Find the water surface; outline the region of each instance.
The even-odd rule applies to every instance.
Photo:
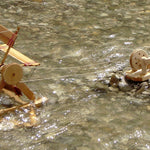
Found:
[[[46,150],[50,149],[55,150],[97,150],[101,149],[116,150],[145,150],[150,149],[149,104],[149,94],[145,96],[141,94],[135,97],[129,92],[125,92],[114,90],[107,90],[107,84],[112,73],[118,73],[122,79],[125,71],[130,69],[129,62],[129,55],[135,49],[141,48],[145,50],[149,53],[150,47],[150,27],[150,16],[150,2],[145,0],[144,1],[132,0],[116,0],[112,1],[106,0],[101,1],[99,0],[75,0],[77,1],[69,0],[45,0],[41,3],[28,0],[24,1],[20,0],[0,0],[0,16],[1,24],[14,31],[18,25],[22,27],[14,47],[35,60],[42,64],[38,67],[24,68],[25,74],[23,80],[38,96],[44,96],[48,97],[48,103],[41,108],[37,109],[37,113],[39,124],[37,127],[29,128],[16,128],[12,122],[7,121],[0,123],[0,149],[28,150],[32,149],[41,150]],[[16,119],[26,121],[27,117],[23,112],[18,112]],[[100,83],[106,87],[96,91],[95,84]],[[5,117],[8,121],[11,117],[15,118],[15,114],[10,114]],[[7,57],[7,63],[13,62],[13,58]]]

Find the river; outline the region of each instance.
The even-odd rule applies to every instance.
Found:
[[[136,96],[128,92],[121,91],[116,88],[111,88],[107,85],[113,72],[123,78],[126,71],[130,69],[129,58],[133,50],[140,48],[150,53],[150,1],[142,0],[112,0],[44,0],[40,2],[29,0],[0,0],[0,23],[12,31],[16,30],[17,26],[21,27],[14,47],[21,52],[40,63],[40,66],[24,68],[24,74],[23,81],[34,91],[37,96],[44,96],[48,98],[48,102],[41,108],[37,108],[36,112],[38,117],[38,126],[30,128],[22,127],[17,127],[9,120],[12,118],[25,121],[27,120],[27,115],[24,111],[17,114],[8,114],[5,117],[7,121],[0,122],[0,149],[7,150],[102,150],[145,150],[150,149],[150,119],[149,114],[150,112],[149,95],[140,94]],[[7,62],[15,62],[13,58],[7,57]],[[98,89],[97,84],[101,84]],[[5,99],[4,95],[1,100]]]

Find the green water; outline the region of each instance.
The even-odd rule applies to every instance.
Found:
[[[100,83],[108,84],[112,72],[118,73],[123,78],[125,71],[130,69],[129,62],[129,55],[135,49],[141,48],[149,53],[150,49],[150,2],[145,0],[141,1],[135,0],[114,0],[112,1],[106,0],[45,0],[40,3],[29,0],[0,0],[0,23],[13,31],[19,26],[22,27],[14,47],[21,52],[40,63],[39,67],[24,68],[24,76],[23,81],[39,96],[47,96],[48,102],[43,107],[37,109],[37,113],[39,124],[37,127],[29,128],[21,128],[15,127],[13,123],[9,121],[10,117],[14,118],[16,114],[9,114],[5,117],[8,121],[0,122],[0,149],[9,150],[67,150],[145,150],[150,149],[150,142],[149,95],[142,95],[134,96],[128,92],[113,90],[102,88],[96,91],[95,84]],[[16,119],[26,121],[26,115],[22,112],[18,112]],[[7,62],[14,62],[12,58],[8,57]]]

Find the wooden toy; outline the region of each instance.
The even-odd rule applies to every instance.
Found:
[[[143,50],[137,50],[133,51],[133,52],[130,57],[130,63],[132,70],[126,72],[126,78],[134,81],[144,81],[150,79],[150,57],[148,57],[148,54]]]
[[[14,112],[18,109],[23,110],[23,108],[29,108],[30,110],[30,122],[28,123],[24,123],[25,126],[32,126],[36,125],[36,118],[35,107],[41,106],[42,103],[47,101],[47,97],[46,99],[45,97],[36,99],[36,97],[33,92],[29,89],[25,83],[21,82],[21,80],[23,76],[23,71],[22,67],[25,66],[36,66],[40,65],[40,64],[29,58],[13,48],[13,46],[17,37],[18,31],[19,33],[19,29],[18,27],[15,33],[14,33],[10,31],[6,28],[4,26],[0,25],[0,40],[4,42],[5,44],[0,45],[0,50],[5,53],[0,65],[1,76],[0,87],[0,92],[2,91],[8,95],[12,98],[14,98],[16,102],[19,105],[14,106],[10,108],[1,109],[0,111],[0,115],[3,115],[9,112]],[[9,55],[13,57],[22,63],[23,64],[13,63],[5,65],[6,64],[4,64],[7,57],[7,55]],[[26,102],[21,99],[22,94],[23,94],[30,100],[32,100],[30,102]]]

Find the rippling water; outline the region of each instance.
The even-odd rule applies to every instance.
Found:
[[[102,83],[107,84],[112,73],[119,73],[122,78],[125,71],[129,69],[129,55],[134,49],[141,48],[149,52],[150,48],[150,20],[150,2],[145,0],[141,1],[135,0],[115,0],[111,1],[107,0],[45,0],[41,3],[28,0],[0,0],[0,16],[1,24],[14,31],[18,25],[21,27],[18,38],[15,44],[15,48],[42,64],[36,68],[25,68],[24,82],[38,95],[48,97],[48,103],[37,110],[39,125],[33,128],[16,128],[12,122],[6,121],[0,123],[0,149],[31,150],[29,149],[44,150],[97,150],[101,149],[116,150],[145,150],[150,149],[150,144],[149,94],[146,98],[142,94],[136,97],[128,93],[115,90],[111,91],[103,89],[98,90],[94,90],[96,83]],[[27,121],[25,115],[20,111],[17,119]],[[13,113],[4,117],[8,120],[15,117]],[[6,62],[14,61],[10,56]]]

